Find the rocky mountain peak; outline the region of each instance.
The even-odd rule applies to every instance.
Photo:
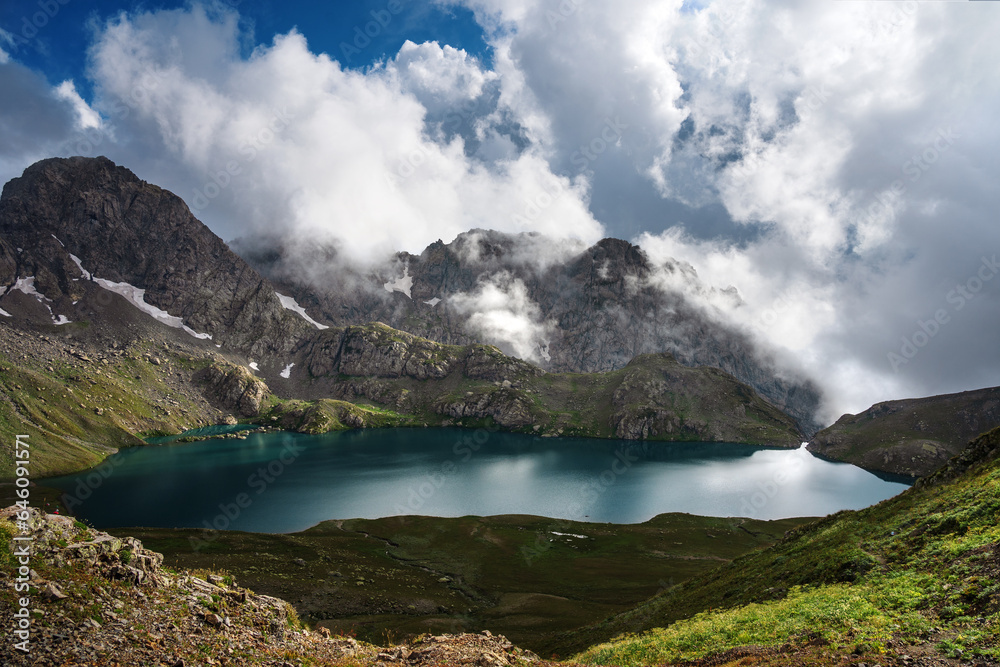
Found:
[[[52,158],[35,164],[5,186],[0,201],[0,235],[7,243],[0,250],[0,286],[10,286],[20,279],[33,278],[33,289],[52,302],[67,300],[75,305],[91,281],[142,301],[150,308],[181,321],[191,331],[252,353],[261,354],[310,329],[309,324],[284,308],[268,282],[195,217],[180,197],[147,182],[105,158]]]
[[[815,432],[814,414],[819,402],[819,390],[806,380],[787,379],[793,374],[776,370],[775,362],[759,349],[750,336],[708,316],[698,302],[697,293],[707,291],[691,267],[676,261],[655,265],[642,248],[622,239],[606,238],[589,247],[532,233],[510,234],[476,228],[447,243],[437,240],[417,255],[402,252],[363,273],[342,262],[317,262],[286,247],[277,259],[260,253],[244,254],[264,274],[335,326],[357,325],[376,320],[441,343],[463,345],[478,342],[496,345],[506,354],[518,356],[549,371],[594,372],[623,368],[637,354],[669,352],[681,364],[715,366],[748,383],[775,405],[795,416],[806,433]],[[492,313],[508,313],[521,324],[513,333],[487,326]]]

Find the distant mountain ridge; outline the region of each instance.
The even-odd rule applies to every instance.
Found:
[[[982,433],[1000,426],[1000,387],[995,387],[939,396],[881,402],[856,415],[844,415],[834,424],[816,434],[808,444],[809,451],[825,458],[848,462],[870,470],[913,477],[928,475],[946,463],[950,458],[959,454],[970,440]]]
[[[108,452],[107,443],[137,444],[136,434],[170,432],[236,418],[317,432],[341,428],[411,424],[485,426],[538,434],[668,440],[706,440],[794,446],[802,439],[794,421],[733,376],[714,368],[681,366],[667,353],[642,356],[613,372],[572,376],[548,372],[487,345],[447,346],[377,322],[343,328],[327,325],[317,304],[283,295],[191,214],[181,199],[103,158],[57,158],[38,162],[5,186],[0,201],[0,362],[6,381],[0,384],[0,434],[33,432],[47,443],[45,470],[51,473],[91,465]],[[425,265],[442,268],[473,286],[478,278],[446,261]],[[602,245],[632,256],[621,261],[638,266],[639,250],[617,241]],[[0,459],[0,476],[10,466]]]
[[[640,354],[668,352],[684,365],[717,367],[755,388],[765,399],[795,417],[803,431],[813,434],[820,426],[814,417],[821,398],[818,388],[806,380],[783,377],[777,366],[747,335],[710,318],[682,291],[663,287],[664,277],[688,288],[705,290],[690,267],[674,261],[655,268],[642,248],[618,239],[607,238],[590,247],[552,247],[558,243],[535,234],[512,235],[493,231],[475,230],[459,235],[452,243],[434,242],[419,255],[399,253],[392,262],[365,274],[353,271],[330,249],[311,247],[307,251],[278,239],[236,241],[233,248],[265,275],[331,324],[342,326],[377,320],[445,344],[465,344],[480,341],[499,346],[506,353],[527,358],[546,370],[564,372],[594,372],[620,369]],[[523,327],[515,331],[491,331],[490,309],[517,315]],[[716,294],[738,300],[735,290]],[[521,352],[530,340],[530,356]]]

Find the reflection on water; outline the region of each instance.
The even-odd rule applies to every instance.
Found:
[[[804,450],[775,450],[724,443],[663,443],[564,438],[556,439],[457,429],[390,429],[349,431],[316,436],[287,433],[251,434],[244,440],[215,440],[201,443],[133,448],[115,454],[102,469],[42,481],[67,491],[76,513],[101,528],[120,526],[213,527],[261,532],[299,531],[329,518],[375,518],[405,514],[440,516],[527,514],[596,522],[636,523],[666,512],[769,518],[821,515],[868,506],[901,492],[907,485],[880,478],[853,466],[820,460]]]

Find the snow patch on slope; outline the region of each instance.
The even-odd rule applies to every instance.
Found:
[[[88,280],[92,280],[92,275],[86,270],[85,270],[79,257],[70,253],[69,256],[73,262],[77,265],[81,272],[82,276]]]
[[[73,322],[65,317],[67,316],[54,314],[50,305],[52,301],[36,290],[34,286],[35,277],[28,277],[24,278],[18,278],[15,285],[10,289],[20,291],[27,295],[32,296],[48,309],[50,317],[55,325],[63,325]],[[10,314],[5,311],[0,311],[9,318]]]
[[[280,377],[287,379],[290,379],[291,370],[295,365],[295,363],[290,363],[280,372]]]
[[[276,295],[284,308],[297,313],[307,321],[318,329],[322,330],[330,328],[327,326],[319,323],[310,317],[306,312],[304,308],[299,305],[293,297],[283,295],[279,293],[275,292]]]
[[[213,339],[211,334],[196,332],[185,324],[180,317],[172,316],[165,311],[145,302],[144,297],[146,289],[138,288],[125,282],[115,282],[104,279],[94,278],[95,282],[104,288],[122,296],[138,309],[150,315],[155,319],[168,326],[182,329],[193,337],[201,339]]]
[[[412,299],[411,292],[413,282],[413,278],[408,275],[408,265],[404,270],[404,276],[392,282],[387,282],[383,285],[387,292],[391,293],[395,291],[404,293],[408,298]]]

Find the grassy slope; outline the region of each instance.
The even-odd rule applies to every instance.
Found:
[[[952,481],[943,474],[883,503],[858,512],[842,512],[798,530],[771,548],[742,557],[715,571],[674,588],[628,612],[564,638],[561,647],[582,647],[608,636],[653,629],[641,635],[628,634],[585,651],[577,659],[592,664],[636,665],[698,658],[737,646],[823,645],[815,652],[831,655],[853,653],[878,657],[911,644],[931,642],[945,655],[1000,657],[1000,530],[1000,466],[995,459],[1000,447],[1000,428],[980,437],[968,450],[986,459]]]
[[[723,440],[723,434],[739,434],[741,442],[760,444],[788,442],[797,446],[799,438],[793,421],[722,370],[706,367],[692,368],[683,366],[666,354],[648,354],[639,356],[623,369],[603,373],[585,374],[550,373],[535,380],[530,386],[537,391],[539,404],[548,414],[549,423],[556,424],[567,415],[566,434],[597,435],[601,437],[616,437],[611,425],[614,414],[614,397],[617,392],[633,415],[640,416],[663,409],[678,417],[681,427],[671,432],[661,432],[648,438],[658,440],[697,440],[706,439],[693,428],[715,429],[712,439]]]
[[[304,619],[362,638],[380,641],[425,632],[490,631],[502,633],[526,648],[549,654],[552,636],[628,608],[669,585],[707,571],[728,560],[777,540],[785,531],[803,523],[800,519],[770,522],[711,518],[672,514],[634,525],[595,524],[522,516],[444,518],[412,517],[326,522],[302,533],[279,535],[159,529],[116,529],[115,534],[139,537],[147,547],[165,553],[166,563],[176,567],[225,569],[254,590],[284,598],[294,604]]]
[[[213,413],[203,401],[194,401],[186,392],[179,389],[171,376],[177,373],[190,374],[197,364],[188,357],[159,351],[161,365],[150,364],[143,356],[144,345],[136,345],[126,354],[110,357],[107,364],[85,361],[54,353],[45,359],[27,358],[14,360],[0,352],[0,480],[13,474],[12,448],[15,434],[28,434],[31,448],[32,476],[37,477],[88,468],[98,463],[117,448],[143,444],[137,434],[145,432],[175,432],[212,422]]]

